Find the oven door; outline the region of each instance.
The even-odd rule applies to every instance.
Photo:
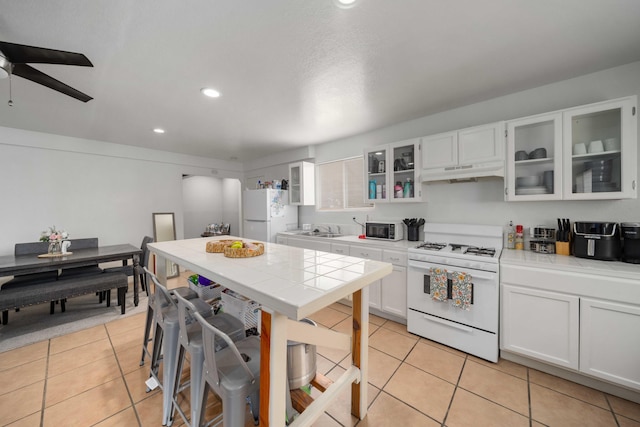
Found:
[[[497,334],[499,310],[499,282],[497,273],[451,266],[429,262],[409,260],[408,265],[407,293],[408,299],[408,309],[420,312]],[[449,275],[453,272],[461,272],[470,275],[472,279],[472,304],[468,311],[452,306],[450,298],[446,301],[432,300],[430,285],[430,268],[437,268],[446,269]],[[451,293],[451,283],[449,279],[449,296]]]

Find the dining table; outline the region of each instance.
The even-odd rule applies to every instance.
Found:
[[[135,271],[139,263],[142,252],[140,248],[130,244],[118,244],[114,245],[99,246],[95,248],[80,249],[74,250],[70,253],[57,256],[52,256],[42,257],[37,254],[21,255],[10,255],[0,256],[0,277],[55,271],[68,268],[82,267],[92,263],[103,263],[115,261],[121,261],[126,262],[131,258]],[[137,274],[134,274],[134,303],[136,307],[139,302],[139,278]]]
[[[260,324],[260,426],[285,426],[287,414],[287,341],[293,341],[351,352],[351,366],[325,389],[289,426],[311,426],[344,390],[351,387],[351,414],[362,420],[367,414],[368,350],[369,321],[368,300],[368,286],[392,272],[392,264],[383,262],[265,242],[263,254],[244,258],[227,257],[225,253],[210,253],[206,251],[207,242],[214,240],[236,240],[254,242],[234,236],[212,237],[149,243],[149,248],[156,256],[158,279],[166,285],[166,263],[175,263],[192,272],[205,277],[261,305]],[[321,327],[317,327],[301,320],[349,296],[352,300],[353,328],[348,334]]]

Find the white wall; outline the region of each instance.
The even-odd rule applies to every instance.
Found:
[[[207,175],[241,178],[241,165],[237,163],[182,155],[115,144],[0,127],[0,198],[2,205],[0,216],[0,255],[13,254],[14,243],[36,241],[42,231],[53,225],[69,232],[72,238],[98,237],[101,245],[127,243],[139,246],[144,235],[153,236],[152,212],[175,212],[177,238],[183,238],[182,174]]]
[[[238,179],[227,178],[222,180],[222,201],[223,205],[222,210],[222,222],[230,224],[231,235],[240,236],[242,232],[241,227],[242,222],[241,211],[241,181]]]
[[[373,218],[380,219],[423,217],[432,222],[474,223],[504,225],[511,219],[526,226],[541,224],[554,225],[557,217],[567,217],[576,220],[640,221],[640,200],[517,202],[505,202],[503,195],[504,184],[501,178],[473,183],[441,183],[423,184],[422,188],[426,202],[391,205],[378,204],[372,212],[346,213],[317,213],[313,207],[301,207],[300,212],[300,223],[333,223],[352,224],[351,218],[355,216],[362,221],[367,213]],[[362,154],[363,148],[503,120],[507,120],[605,100],[640,94],[640,61],[630,64],[494,99],[387,127],[373,132],[315,146],[315,163],[349,157]]]
[[[222,223],[222,180],[218,178],[198,176],[188,176],[183,179],[183,193],[182,191],[184,214],[184,238],[193,238],[200,237],[201,233],[205,231],[206,225],[213,223]]]

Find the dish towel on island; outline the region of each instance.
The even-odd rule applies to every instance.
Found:
[[[448,296],[447,293],[447,270],[440,268],[435,268],[431,267],[430,270],[430,286],[431,296],[433,300],[440,301],[446,301]]]
[[[472,294],[472,278],[470,274],[455,271],[451,273],[452,281],[452,306],[466,310],[470,310]]]

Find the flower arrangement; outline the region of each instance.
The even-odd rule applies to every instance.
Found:
[[[63,230],[57,230],[55,226],[49,228],[49,232],[45,231],[42,232],[39,240],[43,242],[60,242],[64,240],[68,239],[69,236],[67,232]]]

